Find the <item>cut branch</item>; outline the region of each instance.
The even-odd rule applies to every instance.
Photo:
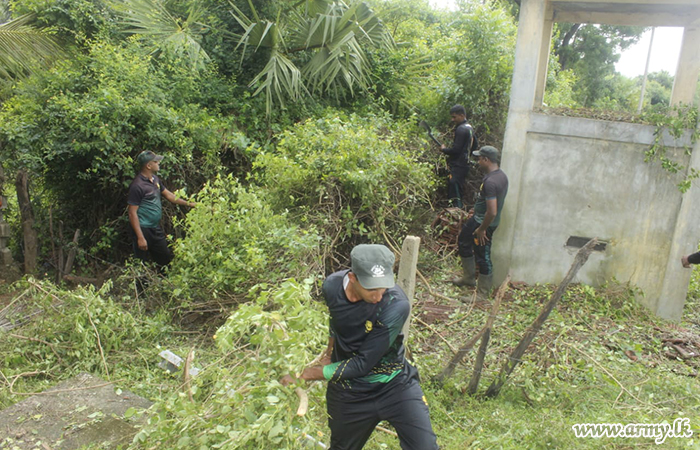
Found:
[[[491,313],[488,318],[483,335],[481,339],[481,343],[478,351],[474,369],[470,382],[467,388],[467,392],[471,395],[476,393],[482,372],[484,360],[490,339],[491,329],[495,320],[495,318],[511,278],[509,273],[499,289],[494,302]]]
[[[525,333],[523,337],[518,345],[511,354],[503,366],[499,375],[490,386],[485,395],[488,397],[496,397],[499,393],[505,382],[515,368],[520,362],[523,355],[539,331],[551,312],[558,303],[568,286],[581,268],[587,261],[594,248],[597,243],[597,238],[593,238],[583,247],[579,250],[574,259],[573,263],[564,279],[560,284],[537,318]]]
[[[463,345],[452,358],[443,371],[436,377],[436,381],[442,382],[447,378],[452,375],[456,367],[473,347],[479,339],[483,337],[486,331],[490,329],[497,314],[499,307],[508,284],[510,281],[510,273],[500,287],[486,324],[479,332]]]

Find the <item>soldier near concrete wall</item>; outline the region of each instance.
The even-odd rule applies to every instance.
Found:
[[[486,298],[490,294],[493,282],[493,265],[491,259],[491,252],[492,236],[500,221],[500,216],[508,189],[508,179],[506,175],[500,168],[500,153],[495,147],[485,146],[472,154],[479,158],[478,162],[481,169],[485,174],[480,187],[478,197],[470,218],[463,227],[458,238],[458,246],[463,272],[461,277],[452,281],[459,286],[477,286],[477,292],[480,298]],[[479,270],[478,285],[475,274],[477,264]]]

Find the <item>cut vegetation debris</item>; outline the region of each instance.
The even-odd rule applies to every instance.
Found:
[[[418,282],[410,343],[411,356],[420,369],[434,427],[442,449],[600,448],[700,448],[700,377],[700,288],[696,271],[683,322],[671,323],[653,316],[634,301],[635,291],[614,283],[597,290],[585,285],[570,285],[496,398],[483,399],[483,388],[492,383],[517,344],[556,287],[510,283],[491,328],[490,341],[481,372],[482,387],[474,396],[466,394],[477,354],[471,351],[442,384],[432,382],[459,348],[484,326],[491,307],[489,303],[466,304],[457,299],[466,294],[439,280],[450,277],[444,263],[429,262],[432,255],[421,255],[426,282]],[[303,434],[327,445],[328,437],[322,382],[302,386],[308,392],[308,412],[298,417],[299,399],[294,386],[282,387],[277,381],[282,371],[297,370],[321,352],[326,311],[310,297],[314,283],[289,281],[276,287],[257,288],[213,337],[178,328],[173,311],[183,312],[175,305],[154,303],[153,308],[132,308],[131,299],[108,282],[100,291],[92,288],[65,291],[45,281],[15,286],[21,311],[42,311],[14,329],[0,333],[0,407],[6,408],[84,371],[100,376],[154,402],[154,406],[143,413],[144,425],[130,449],[169,448],[303,448]],[[651,438],[576,438],[571,427],[578,423],[671,424],[676,418],[689,418],[694,437],[666,439],[661,447]],[[187,381],[158,367],[159,353],[167,348],[183,356],[196,347],[200,375]],[[400,449],[398,441],[390,432],[375,432],[365,449]]]

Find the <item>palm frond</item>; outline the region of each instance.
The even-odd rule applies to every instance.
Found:
[[[149,42],[155,51],[161,51],[187,59],[192,68],[201,68],[210,58],[200,43],[205,28],[200,21],[204,17],[205,11],[196,0],[192,2],[186,19],[181,19],[172,15],[161,0],[124,0],[114,6],[123,17],[122,24],[127,27],[126,32],[132,34],[139,35]]]
[[[364,89],[368,86],[367,72],[369,74],[369,65],[365,53],[356,39],[354,33],[349,33],[333,46],[327,46],[318,51],[314,56],[304,67],[301,71],[314,91],[322,90],[328,92],[337,91],[343,86],[350,90],[352,96],[357,87]]]
[[[256,95],[265,90],[266,98],[266,108],[268,117],[271,113],[271,107],[275,99],[284,107],[284,97],[286,96],[293,100],[297,100],[306,89],[302,83],[301,74],[298,68],[287,58],[280,52],[273,50],[267,64],[264,68],[249,85],[254,86],[258,86],[253,95]]]
[[[33,19],[33,15],[25,15],[0,25],[0,76],[7,78],[14,78],[22,74],[30,73],[38,66],[45,66],[57,58],[63,56],[63,51],[50,32],[36,28],[30,25]]]

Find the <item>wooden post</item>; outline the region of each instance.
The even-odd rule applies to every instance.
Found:
[[[34,228],[34,217],[29,193],[28,180],[28,175],[26,171],[22,170],[17,172],[15,183],[17,196],[19,207],[24,240],[24,272],[30,274],[35,272],[37,266],[38,250],[38,239],[36,230]]]
[[[76,229],[72,243],[64,266],[62,271],[64,275],[69,274],[72,270],[78,247],[78,242],[80,234],[80,229]]]
[[[417,265],[420,242],[420,238],[413,236],[407,236],[404,240],[401,253],[397,283],[403,290],[406,294],[412,307],[414,299],[416,281]],[[404,343],[406,343],[408,337],[411,319],[409,314],[402,331],[404,336]]]

